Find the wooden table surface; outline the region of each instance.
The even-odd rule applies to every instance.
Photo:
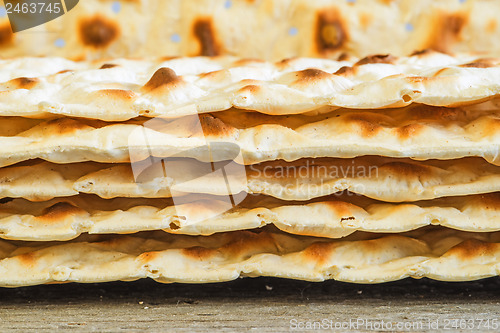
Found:
[[[331,331],[343,327],[335,331],[435,331],[450,332],[462,326],[464,332],[486,331],[495,332],[500,331],[494,323],[500,324],[500,277],[473,282],[453,283],[438,282],[426,279],[418,280],[408,279],[396,282],[376,285],[358,285],[329,281],[322,283],[315,283],[268,278],[247,278],[227,283],[200,285],[176,284],[160,284],[150,280],[81,285],[76,284],[51,285],[11,289],[0,289],[0,331],[51,331],[58,329],[119,332],[124,331],[211,331],[215,329],[229,331],[304,331],[313,324],[322,331]]]

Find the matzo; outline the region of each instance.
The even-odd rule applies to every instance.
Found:
[[[41,241],[73,239],[82,233],[98,234],[115,233],[132,233],[145,230],[156,230],[161,229],[169,233],[196,235],[210,235],[216,233],[239,230],[250,230],[272,224],[284,231],[294,234],[333,238],[344,237],[356,231],[399,233],[431,225],[440,225],[455,229],[477,232],[500,231],[500,201],[498,192],[493,194],[445,198],[433,200],[399,204],[391,204],[353,195],[334,196],[322,198],[309,202],[287,202],[263,196],[249,196],[235,208],[218,197],[185,197],[174,206],[173,201],[168,199],[148,199],[142,198],[132,199],[120,198],[105,200],[92,196],[78,196],[34,203],[21,199],[16,199],[0,205],[0,237],[8,239],[33,240]],[[219,215],[222,207],[225,212]]]
[[[172,118],[188,115],[225,110],[234,107],[275,115],[309,113],[324,113],[336,108],[352,108],[369,109],[401,107],[416,103],[438,106],[453,106],[477,103],[496,98],[485,107],[497,109],[500,90],[500,58],[481,59],[469,56],[450,56],[433,52],[398,58],[387,55],[376,55],[353,61],[337,61],[325,59],[295,58],[273,63],[227,57],[204,57],[146,60],[109,59],[105,61],[87,62],[71,62],[56,58],[25,58],[0,61],[0,116],[48,117],[50,114],[101,119],[109,121],[122,121],[140,116],[155,117],[159,116]]]
[[[336,57],[346,53],[362,55],[383,51],[401,55],[428,48],[453,53],[458,51],[475,52],[485,54],[498,54],[500,48],[497,43],[500,37],[498,16],[500,6],[496,1],[480,0],[469,1],[447,0],[423,0],[419,1],[405,0],[394,2],[374,0],[340,1],[308,0],[274,0],[256,1],[234,0],[203,0],[191,1],[169,0],[116,1],[106,0],[84,0],[65,15],[42,26],[35,28],[36,33],[24,32],[13,34],[6,17],[0,18],[0,53],[5,57],[32,55],[40,56],[55,55],[80,59],[128,56],[134,57],[192,55],[222,55],[227,54],[276,60],[294,56],[325,57]]]
[[[409,157],[416,160],[433,159],[455,159],[470,156],[482,157],[494,164],[499,164],[500,133],[497,129],[499,110],[470,111],[459,108],[431,108],[427,106],[412,106],[402,109],[337,111],[315,116],[269,116],[258,113],[235,110],[169,120],[157,118],[146,122],[139,119],[125,123],[111,124],[93,120],[62,118],[40,122],[26,131],[14,134],[9,129],[9,134],[0,133],[0,166],[6,166],[30,159],[38,158],[57,163],[69,163],[86,161],[109,162],[126,162],[142,160],[150,156],[165,157],[175,155],[181,157],[192,157],[205,162],[227,160],[231,149],[241,150],[242,163],[249,164],[280,159],[290,161],[306,157],[338,157],[347,158],[375,154],[390,157]],[[212,147],[224,146],[218,149]]]
[[[486,193],[500,191],[500,172],[498,167],[488,163],[480,158],[467,158],[445,161],[431,160],[423,162],[418,162],[407,159],[396,159],[373,156],[350,159],[325,158],[321,159],[303,159],[292,162],[275,161],[247,166],[244,178],[237,177],[241,173],[226,168],[227,178],[221,178],[212,174],[204,174],[207,167],[204,163],[189,159],[177,159],[168,161],[168,171],[165,176],[160,164],[146,177],[135,178],[130,164],[103,164],[88,162],[73,164],[54,164],[46,162],[29,162],[0,169],[0,197],[24,198],[33,201],[49,200],[55,197],[73,196],[82,193],[95,194],[103,198],[128,197],[163,198],[171,197],[173,188],[175,196],[191,193],[201,193],[217,195],[237,194],[243,192],[254,194],[264,194],[286,200],[305,200],[341,192],[346,190],[375,199],[393,202],[425,200],[441,197]],[[229,194],[227,182],[231,185]]]
[[[13,287],[55,282],[102,282],[118,280],[133,280],[149,277],[161,282],[177,282],[192,283],[230,281],[242,276],[268,276],[315,281],[330,279],[360,283],[376,283],[396,280],[408,277],[420,278],[425,277],[448,281],[459,281],[474,280],[499,275],[500,233],[470,233],[436,229],[405,235],[357,235],[345,240],[329,240],[311,237],[301,237],[266,231],[258,233],[244,231],[197,237],[149,233],[130,236],[103,236],[62,243],[21,243],[0,241],[1,256],[0,265],[0,286]]]

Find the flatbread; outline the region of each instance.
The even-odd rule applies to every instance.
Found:
[[[499,111],[469,111],[459,108],[430,108],[426,106],[412,106],[407,108],[375,111],[353,111],[339,110],[316,116],[267,116],[259,113],[236,110],[169,120],[156,118],[148,121],[138,120],[117,124],[109,124],[93,120],[62,118],[41,122],[27,130],[14,134],[9,128],[9,135],[0,133],[0,166],[6,166],[30,159],[38,158],[57,163],[69,163],[86,161],[109,162],[136,162],[152,157],[191,157],[206,162],[230,160],[240,156],[240,164],[250,164],[279,159],[290,161],[306,157],[336,157],[349,158],[376,154],[389,157],[408,157],[419,160],[430,159],[454,159],[469,156],[479,156],[494,164],[499,164],[500,131],[497,131]]]
[[[454,57],[432,52],[400,58],[385,55],[376,55],[355,61],[338,61],[322,59],[299,58],[273,63],[227,57],[205,57],[147,60],[110,59],[92,62],[71,62],[55,58],[24,58],[0,61],[0,116],[47,117],[53,115],[93,118],[109,121],[121,121],[140,116],[155,117],[160,116],[173,118],[183,116],[224,110],[234,107],[275,115],[329,112],[336,107],[370,109],[401,107],[416,103],[438,106],[452,106],[472,104],[495,98],[500,94],[500,58],[479,59],[469,56]],[[498,98],[486,105],[488,109],[498,109]]]
[[[500,191],[500,169],[480,158],[466,158],[448,161],[433,160],[418,162],[407,159],[395,159],[376,156],[367,156],[351,159],[320,158],[316,159],[303,159],[292,162],[274,161],[245,167],[228,167],[225,162],[214,164],[215,169],[220,169],[219,164],[226,169],[226,177],[218,173],[205,173],[210,167],[205,163],[190,159],[167,159],[167,166],[157,163],[135,177],[131,164],[103,164],[88,162],[73,164],[56,164],[40,161],[29,162],[0,169],[0,197],[23,198],[33,201],[49,200],[56,197],[74,196],[80,193],[95,194],[103,198],[127,197],[164,198],[192,193],[219,195],[237,194],[241,192],[253,194],[263,194],[285,200],[305,200],[346,191],[388,202],[417,201],[449,196],[459,196]]]
[[[351,1],[298,0],[256,0],[252,1],[236,0],[199,0],[195,1],[165,0],[120,1],[104,0],[84,0],[65,15],[36,28],[20,33],[12,34],[6,17],[0,18],[0,27],[3,33],[0,42],[0,54],[5,57],[32,55],[42,56],[55,55],[79,59],[86,58],[133,56],[221,55],[227,54],[276,60],[294,56],[323,57],[336,57],[344,53],[351,53],[358,56],[382,51],[401,55],[427,48],[453,53],[459,51],[493,54],[499,54],[500,25],[496,13],[500,12],[500,5],[494,1],[483,0],[465,1],[452,0],[396,1],[363,0]]]
[[[161,282],[207,283],[233,280],[241,276],[269,276],[314,281],[322,281],[328,279],[360,283],[376,283],[396,280],[408,277],[420,278],[425,277],[448,281],[461,281],[474,280],[499,275],[500,233],[469,233],[438,229],[405,235],[355,235],[347,240],[328,240],[311,237],[298,237],[270,231],[265,231],[258,233],[247,231],[219,234],[207,237],[198,237],[148,233],[131,236],[105,236],[62,243],[21,243],[0,241],[0,286],[14,287],[54,282],[80,282],[84,283],[123,280],[129,281],[149,277]]]
[[[235,208],[230,201],[223,198],[206,196],[188,196],[174,202],[170,199],[120,198],[107,200],[85,195],[34,203],[18,198],[0,205],[0,238],[45,241],[55,240],[62,241],[72,239],[83,233],[97,234],[118,233],[132,233],[145,230],[163,230],[169,233],[196,235],[207,235],[230,231],[255,229],[271,224],[288,233],[331,238],[344,237],[358,230],[377,233],[382,232],[398,233],[433,225],[440,225],[455,229],[477,232],[500,231],[500,196],[497,192],[491,194],[448,198],[399,204],[386,203],[350,194],[322,198],[308,202],[288,202],[262,196],[247,196]]]

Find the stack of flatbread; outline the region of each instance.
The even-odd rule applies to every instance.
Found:
[[[472,280],[498,275],[500,267],[500,72],[500,59],[450,56],[430,51],[403,57],[380,55],[340,60],[294,58],[272,63],[224,56],[145,60],[114,59],[76,62],[59,58],[20,58],[0,61],[0,286],[19,286],[58,282],[94,282],[151,278],[161,282],[209,282],[233,280],[241,276],[269,276],[316,281],[331,279],[351,282],[374,283],[411,277],[455,281]]]

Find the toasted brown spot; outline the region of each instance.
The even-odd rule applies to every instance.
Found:
[[[486,256],[496,256],[500,248],[500,244],[483,242],[475,239],[468,239],[455,246],[446,252],[443,256],[454,256],[459,258],[462,260],[471,260]]]
[[[227,71],[226,69],[221,69],[223,70],[218,70],[209,72],[201,73],[199,75],[200,78],[204,78],[215,79],[220,76],[223,77],[225,76]]]
[[[298,57],[289,57],[291,58],[286,58],[281,60],[276,63],[276,66],[282,69],[289,67],[291,63],[292,63],[298,59]]]
[[[451,121],[455,121],[465,116],[465,111],[460,108],[435,107],[423,105],[419,105],[410,110],[412,119],[419,120],[419,121],[428,119],[433,120],[444,121],[442,120]]]
[[[119,65],[107,63],[105,64],[104,64],[98,69],[107,69],[116,67]]]
[[[473,63],[463,64],[459,66],[461,67],[465,67],[482,68],[487,68],[492,67],[492,65],[487,63],[481,62],[471,62]]]
[[[217,254],[217,250],[213,249],[206,248],[198,246],[182,249],[182,254],[188,258],[202,261],[213,257]]]
[[[145,262],[149,262],[155,259],[159,256],[159,253],[154,251],[150,252],[145,252],[141,254],[138,256],[138,260]]]
[[[449,52],[452,45],[461,38],[460,34],[467,21],[467,16],[465,12],[463,13],[441,13],[435,17],[435,28],[430,35],[430,39],[427,43],[426,47],[443,53]]]
[[[256,85],[261,83],[261,81],[250,79],[244,79],[240,81],[240,84],[245,85]]]
[[[335,75],[339,75],[346,76],[353,75],[355,72],[355,68],[348,66],[343,66],[334,73]]]
[[[104,48],[108,46],[120,36],[120,29],[118,23],[99,14],[88,18],[84,18],[79,21],[79,26],[78,30],[80,39],[84,45],[96,48]]]
[[[317,263],[321,265],[327,263],[331,255],[335,248],[338,244],[331,242],[330,243],[326,242],[319,242],[317,243],[313,243],[302,252],[307,259]]]
[[[311,69],[307,69],[300,71],[296,72],[295,75],[297,76],[297,80],[294,82],[299,84],[302,83],[309,83],[315,81],[317,81],[331,77],[331,74],[328,73],[324,71],[318,69],[310,68]]]
[[[442,68],[436,71],[433,75],[433,77],[436,77],[442,74],[448,70],[448,67],[443,67],[445,68]]]
[[[14,35],[11,28],[10,24],[8,22],[1,25],[0,26],[0,47],[3,47],[8,46],[12,44],[14,39]]]
[[[181,228],[179,224],[175,222],[171,222],[169,225],[169,228],[172,230],[177,230]]]
[[[482,58],[474,61],[470,63],[460,65],[460,67],[464,67],[481,68],[487,68],[496,66],[500,61],[499,62],[500,59],[492,58]]]
[[[69,118],[60,118],[58,119],[54,119],[46,122],[44,127],[46,128],[42,131],[49,130],[49,135],[62,134],[67,134],[75,132],[81,129],[86,129],[90,127],[82,122],[77,121]]]
[[[54,222],[59,222],[68,216],[78,214],[84,212],[81,208],[76,207],[66,202],[61,202],[53,205],[53,206],[46,208],[38,218],[45,221]]]
[[[100,95],[100,96],[120,99],[123,100],[130,101],[134,100],[137,96],[136,95],[133,91],[128,90],[116,89],[103,89],[96,92]]]
[[[163,62],[165,61],[168,61],[176,59],[178,59],[181,57],[179,56],[163,56],[158,59]]]
[[[322,54],[341,49],[344,46],[348,39],[348,34],[339,12],[336,8],[322,9],[317,14],[315,39],[316,43],[316,49],[318,53]]]
[[[496,31],[497,27],[497,20],[493,18],[489,20],[487,25],[486,26],[486,31],[490,33],[494,33]]]
[[[70,72],[73,72],[73,70],[67,69],[66,70],[62,70],[56,73],[57,74],[62,74]]]
[[[429,49],[421,49],[423,50],[418,50],[411,53],[410,56],[421,56],[431,54],[433,51]]]
[[[200,50],[199,55],[206,56],[216,56],[220,54],[220,48],[215,36],[212,22],[212,18],[200,18],[195,21],[193,27],[193,31],[194,35],[198,41],[200,46]]]
[[[232,240],[221,248],[223,253],[227,253],[229,257],[244,259],[250,257],[254,253],[278,253],[276,243],[273,237],[267,232],[259,232],[241,231],[232,234],[233,238]],[[244,258],[241,257],[244,253]]]
[[[34,87],[38,84],[39,80],[40,79],[34,78],[20,77],[11,80],[7,82],[7,85],[11,85],[17,89],[30,89]]]
[[[389,54],[384,54],[386,55],[370,55],[364,58],[363,58],[353,65],[356,66],[362,65],[366,64],[381,63],[393,64],[396,59],[395,57]]]
[[[415,164],[413,163],[395,162],[391,162],[385,164],[380,167],[381,170],[387,171],[392,174],[398,177],[415,177],[428,176],[432,174],[429,166]]]
[[[360,14],[359,21],[362,28],[365,29],[370,25],[373,20],[373,16],[368,13],[365,12]]]
[[[178,76],[176,74],[171,68],[162,67],[157,70],[153,75],[149,81],[144,85],[143,89],[147,91],[152,91],[164,86],[174,86],[183,80]]]
[[[494,193],[484,194],[479,197],[480,199],[480,203],[483,208],[483,209],[496,210],[500,209],[500,195],[499,191]]]
[[[260,86],[255,85],[251,84],[253,85],[247,85],[240,89],[239,90],[238,92],[240,93],[244,93],[247,92],[253,94],[255,94],[259,92],[261,88],[260,87]]]
[[[433,79],[429,77],[417,76],[408,76],[403,78],[410,83],[420,83],[431,80]]]
[[[344,52],[342,53],[337,57],[337,61],[344,61],[349,60],[350,57],[348,53]]]
[[[350,114],[345,117],[349,124],[352,124],[358,127],[362,131],[362,136],[366,137],[370,137],[377,134],[383,127],[381,124],[386,125],[388,124],[389,118],[383,115],[368,113],[358,113],[354,114]]]
[[[202,129],[205,136],[217,136],[215,137],[228,136],[234,134],[236,128],[226,124],[221,120],[209,114],[201,114],[199,118]]]
[[[326,201],[325,204],[337,214],[339,215],[346,216],[351,216],[355,207],[354,205],[341,201]]]
[[[412,137],[414,137],[422,131],[424,127],[422,124],[415,123],[397,128],[396,130],[398,137],[402,140],[406,140]]]
[[[244,59],[240,59],[234,62],[233,65],[236,66],[244,66],[250,64],[259,63],[263,63],[264,61],[260,59],[254,58],[248,58]]]
[[[15,258],[17,258],[20,262],[22,266],[27,267],[32,267],[35,265],[36,261],[35,255],[33,252],[29,252],[27,253],[21,254],[16,256]]]

